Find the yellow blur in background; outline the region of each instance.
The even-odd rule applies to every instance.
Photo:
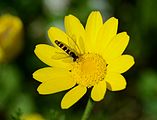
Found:
[[[44,118],[39,114],[35,113],[33,114],[23,115],[21,118],[21,120],[44,120]]]
[[[0,17],[0,63],[7,62],[8,62],[17,56],[21,50],[23,42],[23,26],[22,21],[17,17],[9,14],[5,14],[1,16]]]

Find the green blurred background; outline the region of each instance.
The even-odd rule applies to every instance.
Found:
[[[96,103],[89,120],[157,120],[157,73],[156,69],[157,65],[156,49],[157,43],[156,37],[157,33],[157,0],[0,0],[0,14],[2,15],[8,13],[17,16],[22,20],[24,27],[23,48],[17,57],[6,63],[0,63],[0,120],[18,120],[20,115],[37,113],[47,120],[80,120],[87,102],[87,98],[88,94],[85,96],[77,103],[68,110],[62,110],[60,107],[61,100],[66,91],[51,95],[39,95],[36,90],[39,84],[39,83],[32,78],[32,73],[36,70],[45,66],[35,55],[33,51],[35,47],[38,43],[50,43],[47,35],[47,31],[51,25],[63,29],[64,15],[72,14],[79,18],[84,26],[90,11],[97,10],[101,11],[102,15],[105,20],[112,16],[113,16],[119,19],[119,28],[118,32],[127,31],[131,38],[128,47],[125,52],[134,56],[135,58],[135,65],[127,72],[123,74],[127,80],[128,85],[125,90],[118,92],[112,92],[108,91],[103,101]],[[14,45],[12,50],[18,46]]]

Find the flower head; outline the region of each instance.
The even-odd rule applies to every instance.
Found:
[[[54,46],[47,45],[43,44],[37,45],[35,49],[35,54],[45,63],[50,66],[38,70],[33,73],[33,77],[41,83],[37,90],[41,94],[50,94],[70,89],[63,98],[61,102],[61,106],[64,110],[70,107],[80,99],[86,92],[88,88],[92,88],[91,93],[91,98],[95,101],[99,101],[103,99],[107,89],[112,91],[116,91],[123,90],[126,86],[126,80],[121,74],[127,71],[134,64],[134,60],[132,56],[128,55],[122,55],[129,42],[129,37],[126,32],[119,33],[117,34],[118,23],[117,19],[113,17],[107,20],[104,24],[100,12],[94,10],[89,16],[85,28],[75,16],[71,15],[66,16],[64,21],[66,32],[64,32],[56,27],[52,27],[48,30],[48,34],[50,39]]]
[[[22,21],[17,17],[9,14],[5,14],[1,16],[0,17],[0,63],[7,62],[12,59],[16,57],[21,50],[23,41],[22,42],[23,32],[22,34],[23,26]]]

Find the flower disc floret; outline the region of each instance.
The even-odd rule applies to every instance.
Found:
[[[106,67],[107,65],[105,61],[100,55],[96,54],[87,54],[89,53],[85,54],[79,57],[76,62],[73,63],[73,69],[71,71],[73,75],[71,75],[75,78],[73,79],[76,80],[77,84],[84,85],[82,86],[89,87],[94,86],[96,84],[100,81],[102,81],[105,77],[107,68]]]

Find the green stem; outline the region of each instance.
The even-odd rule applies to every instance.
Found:
[[[89,99],[85,109],[84,113],[81,120],[88,120],[89,117],[94,105],[94,103],[91,99],[90,97]]]

